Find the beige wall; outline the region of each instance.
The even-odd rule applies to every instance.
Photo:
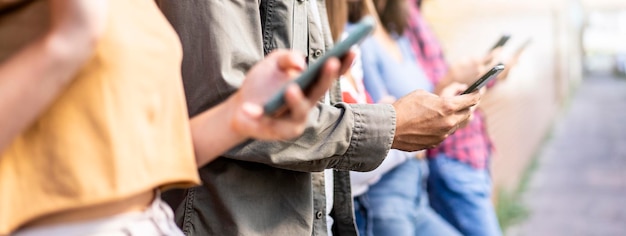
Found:
[[[580,9],[575,1],[564,1],[546,0],[542,1],[466,0],[426,0],[423,11],[442,42],[449,62],[457,61],[469,56],[481,56],[495,43],[502,33],[510,33],[512,37],[504,51],[504,55],[510,55],[526,38],[531,37],[533,42],[522,56],[517,67],[512,71],[508,80],[491,90],[481,105],[488,117],[488,128],[497,149],[493,164],[494,183],[497,188],[511,189],[517,185],[524,170],[530,159],[539,148],[548,129],[560,110],[572,87],[581,80],[581,59],[578,28],[581,23],[576,20]]]

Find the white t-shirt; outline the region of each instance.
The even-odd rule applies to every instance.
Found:
[[[350,174],[351,180],[350,178],[352,192],[352,196],[355,197],[364,194],[368,190],[370,186],[377,183],[383,175],[399,165],[403,163],[410,158],[412,158],[417,154],[413,152],[406,152],[393,149],[388,152],[387,156],[381,164],[380,166],[373,170],[368,172],[359,172],[351,171]]]

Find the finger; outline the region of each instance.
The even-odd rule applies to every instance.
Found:
[[[288,71],[293,70],[302,71],[306,67],[306,63],[304,57],[296,52],[284,50],[277,50],[273,52],[267,57],[273,56],[277,58],[277,64],[279,69],[283,71]]]
[[[455,96],[461,93],[467,89],[469,87],[465,84],[454,82],[447,86],[442,90],[441,95],[443,97],[448,97]]]
[[[287,87],[285,96],[286,100],[290,113],[290,118],[293,122],[302,123],[307,120],[309,109],[310,111],[311,106],[310,104],[300,89],[296,84],[291,84]]]
[[[243,112],[242,114],[251,119],[257,119],[263,116],[263,108],[260,106],[256,104],[248,102],[244,102],[241,107],[241,112]]]
[[[339,60],[335,58],[330,58],[326,63],[323,68],[319,78],[316,82],[314,86],[309,90],[307,95],[310,102],[314,103],[318,101],[321,96],[325,94],[325,93],[330,87],[334,81],[338,78],[340,65]]]
[[[461,110],[454,114],[455,118],[458,122],[455,128],[456,131],[456,129],[465,127],[473,119],[474,107],[476,106]]]
[[[463,128],[467,126],[471,121],[473,116],[471,115],[469,116],[465,119],[459,123],[455,130],[455,131],[459,129],[459,128]]]
[[[350,50],[345,56],[341,58],[341,67],[339,73],[339,74],[343,75],[344,74],[351,68],[356,57],[356,52],[355,54],[353,50]]]
[[[299,122],[295,122],[291,120],[283,119],[279,120],[275,120],[272,124],[273,124],[273,140],[286,140],[301,136],[304,130],[304,125]]]
[[[259,121],[263,118],[263,111],[262,107],[252,103],[244,102],[241,106],[236,109],[234,119],[235,129],[240,131],[243,134],[247,136],[254,135],[254,132],[248,133],[253,130],[258,130]]]
[[[471,107],[477,105],[480,101],[481,96],[478,91],[475,91],[475,92],[467,94],[457,96],[453,96],[448,98],[447,99],[450,104],[450,106],[454,111],[461,112],[470,112],[468,111],[464,111],[467,110]]]
[[[479,91],[479,92],[481,96],[485,94],[486,94],[487,90],[487,87],[482,87]]]

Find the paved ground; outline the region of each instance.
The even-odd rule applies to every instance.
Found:
[[[540,157],[538,169],[533,175],[528,189],[523,198],[531,213],[526,221],[509,229],[506,235],[513,236],[556,236],[560,235],[575,236],[579,235],[626,236],[626,79],[616,79],[605,76],[595,76],[584,81],[574,98],[569,108],[555,126],[554,135],[546,145]]]

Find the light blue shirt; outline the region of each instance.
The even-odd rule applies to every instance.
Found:
[[[363,42],[361,46],[362,52],[362,58],[365,88],[370,94],[373,100],[377,102],[386,95],[392,96],[397,99],[406,95],[415,90],[422,89],[431,92],[433,91],[433,86],[427,78],[423,70],[419,67],[408,40],[406,37],[394,37],[399,46],[402,53],[403,61],[399,62],[396,58],[392,57],[385,49],[374,37],[370,37]]]

